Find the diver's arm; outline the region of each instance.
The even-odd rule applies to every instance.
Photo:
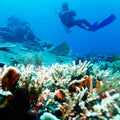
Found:
[[[74,10],[70,9],[71,10],[64,11],[63,14],[74,16],[76,16],[76,12]]]
[[[74,16],[76,16],[76,12],[72,9],[71,8],[70,13]]]
[[[69,10],[65,11],[63,11],[59,12],[59,16],[65,15],[69,15],[76,16],[76,12],[72,9]]]

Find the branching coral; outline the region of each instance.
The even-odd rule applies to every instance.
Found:
[[[111,119],[117,117],[120,113],[120,105],[119,103],[120,99],[120,95],[114,88],[110,88],[108,89],[105,84],[106,84],[109,80],[112,85],[111,81],[115,80],[119,81],[119,77],[117,77],[120,73],[114,73],[114,75],[111,71],[107,70],[101,70],[98,65],[98,67],[93,67],[93,71],[92,74],[87,75],[88,69],[88,68],[93,66],[87,61],[83,62],[79,61],[79,64],[76,65],[74,61],[72,64],[61,64],[61,65],[57,63],[49,67],[45,67],[44,65],[40,67],[36,67],[32,65],[26,65],[28,66],[20,65],[16,66],[17,69],[19,69],[21,75],[17,85],[16,87],[19,88],[24,88],[28,90],[30,96],[29,101],[31,105],[30,111],[35,114],[38,114],[39,117],[42,114],[38,111],[47,112],[48,112],[52,114],[61,119],[67,120],[68,119],[87,119],[85,120],[93,119],[97,120],[98,119],[102,120],[105,119]],[[103,91],[103,87],[104,85],[104,89]]]

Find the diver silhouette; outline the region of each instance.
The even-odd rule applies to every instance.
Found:
[[[112,14],[101,22],[100,24],[99,22],[99,25],[97,20],[92,26],[86,19],[75,19],[74,17],[76,16],[76,12],[72,9],[69,9],[68,3],[67,2],[63,2],[65,3],[62,3],[61,10],[59,13],[59,17],[61,21],[61,22],[63,25],[67,33],[70,33],[71,32],[71,28],[75,26],[79,26],[78,27],[88,31],[93,31],[93,32],[103,27],[104,27],[109,24],[113,22],[116,18],[117,17],[113,14]]]

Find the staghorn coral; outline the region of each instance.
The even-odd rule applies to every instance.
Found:
[[[116,62],[116,64],[113,68],[114,63],[115,64],[114,62],[112,63],[105,62],[107,63],[103,62],[101,63],[97,63],[92,65],[92,72],[91,72],[93,79],[101,81],[103,83],[104,83],[102,87],[102,92],[106,92],[104,91],[112,89],[114,88],[117,92],[120,92],[119,86],[120,88],[119,83],[120,74],[119,69],[117,67],[117,63],[119,62]],[[106,63],[108,67],[109,66],[108,68],[104,70],[105,69],[100,69],[105,67],[103,67]],[[118,70],[116,70],[117,68]]]
[[[108,70],[101,70],[99,66],[95,68],[96,64],[95,66],[90,64],[90,62],[85,61],[83,62],[79,61],[79,64],[76,65],[74,61],[72,64],[61,64],[61,65],[57,63],[52,65],[53,66],[45,67],[44,65],[39,67],[36,67],[30,64],[26,66],[22,65],[17,65],[16,68],[20,70],[21,75],[19,80],[17,84],[17,88],[24,88],[28,90],[30,96],[29,101],[31,105],[30,110],[33,114],[38,114],[38,116],[41,116],[41,112],[38,111],[47,112],[48,112],[54,115],[59,119],[69,120],[70,119],[83,119],[88,120],[93,119],[95,120],[100,119],[100,120],[107,119],[113,119],[119,117],[120,111],[120,95],[118,91],[114,90],[115,85],[111,85],[113,90],[111,90],[111,86],[108,90],[106,83],[110,81],[110,84],[112,84],[112,81],[116,80],[116,82],[120,81],[118,76],[120,72],[114,73]],[[92,74],[87,75],[87,71],[89,67],[93,68]]]

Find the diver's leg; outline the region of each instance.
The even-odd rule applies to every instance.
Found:
[[[75,22],[77,26],[86,30],[90,30],[91,25],[87,20],[83,19],[78,19],[80,20],[75,20]]]

